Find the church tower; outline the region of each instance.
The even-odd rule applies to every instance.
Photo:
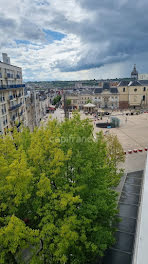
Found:
[[[134,64],[134,67],[132,72],[131,73],[131,78],[134,79],[138,80],[138,71],[136,69],[136,64]]]

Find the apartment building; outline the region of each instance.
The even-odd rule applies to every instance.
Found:
[[[20,67],[14,66],[10,64],[10,59],[7,55],[6,53],[2,53],[3,61],[0,61],[0,134],[7,133],[7,130],[15,126],[19,127],[24,121],[25,119],[24,95],[24,90],[25,84],[22,83],[22,70]]]
[[[25,126],[29,128],[31,132],[33,131],[35,126],[36,126],[36,115],[35,100],[35,93],[32,91],[28,91],[26,95],[25,96],[25,112],[26,116],[25,121]]]

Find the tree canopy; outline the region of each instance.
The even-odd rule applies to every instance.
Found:
[[[53,100],[53,105],[55,105],[59,103],[61,99],[61,95],[57,95]]]
[[[113,187],[117,186],[120,180],[121,171],[117,170],[118,163],[123,160],[123,151],[117,139],[112,138],[108,145],[108,140],[104,138],[102,134],[98,134],[97,139],[93,139],[93,130],[92,126],[88,120],[81,120],[79,115],[75,114],[73,118],[60,124],[55,120],[49,122],[46,127],[41,127],[37,129],[32,133],[25,127],[21,133],[14,129],[13,135],[7,135],[0,138],[0,251],[0,263],[25,263],[26,252],[29,252],[29,263],[49,264],[80,264],[93,263],[97,255],[102,256],[104,252],[114,241],[114,225],[117,220],[117,195]],[[114,148],[116,142],[116,151],[109,151]]]

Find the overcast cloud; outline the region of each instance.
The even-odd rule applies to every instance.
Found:
[[[0,11],[0,51],[8,53],[11,58],[11,63],[23,67],[24,75],[24,80],[54,80],[59,79],[63,80],[74,79],[92,79],[121,77],[130,75],[131,68],[135,62],[140,72],[148,72],[148,55],[147,51],[148,43],[148,17],[147,13],[148,7],[148,1],[144,0],[131,1],[125,0],[57,0],[52,1],[46,0],[26,0],[22,1],[18,0],[1,0]]]

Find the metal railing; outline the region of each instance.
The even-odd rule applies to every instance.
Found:
[[[18,108],[23,104],[21,103],[14,105],[9,108],[9,111],[12,111]]]
[[[0,90],[9,89],[20,88],[24,88],[25,86],[25,84],[18,84],[16,85],[4,85],[0,86]]]
[[[16,99],[22,96],[22,94],[16,94],[15,96],[13,95],[9,95],[8,100],[11,100]]]

